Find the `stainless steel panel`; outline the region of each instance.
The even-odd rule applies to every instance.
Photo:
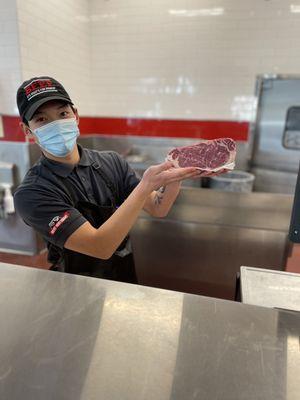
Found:
[[[4,400],[102,400],[181,400],[185,399],[204,400],[298,400],[300,388],[299,373],[299,341],[300,319],[297,315],[281,311],[145,287],[22,267],[0,264],[0,317],[1,321],[0,340],[0,398]]]
[[[14,164],[1,161],[0,162],[0,187],[12,187],[15,185],[14,170]]]
[[[273,308],[279,308],[289,310],[300,311],[300,274],[280,271],[275,271],[268,269],[262,269],[251,267],[242,266],[240,270],[241,299],[243,303],[248,304]]]
[[[15,184],[16,186],[20,183],[29,167],[31,166],[29,156],[29,143],[22,143],[10,142],[0,141],[0,160],[9,163],[17,165],[15,179],[16,179]]]
[[[13,214],[4,219],[0,219],[0,251],[4,251],[28,254],[36,254],[46,247],[40,236],[35,233],[32,228],[28,227],[17,214]],[[0,160],[15,165],[14,174],[14,188],[21,182],[27,171],[40,155],[40,152],[37,145],[26,143],[3,142],[0,142]]]
[[[278,171],[268,169],[260,168],[252,168],[251,171],[255,176],[254,187],[254,191],[261,192],[282,193],[294,195],[297,178],[297,173],[290,172]]]
[[[293,196],[280,194],[260,193],[236,193],[224,192],[207,189],[198,189],[187,188],[181,191],[176,201],[167,218],[172,220],[221,225],[229,225],[251,228],[273,230],[288,232],[293,199]],[[144,218],[150,218],[146,213],[142,213]]]
[[[272,265],[274,269],[284,269],[286,261],[288,246],[287,235],[292,204],[292,196],[258,193],[245,194],[241,193],[219,192],[207,189],[198,190],[194,189],[184,189],[166,219],[155,219],[148,217],[144,212],[140,217],[132,229],[131,236],[137,268],[139,282],[146,285],[229,299],[233,299],[235,294],[236,277],[241,265],[255,265],[261,267]]]
[[[175,290],[215,297],[234,299],[237,272],[242,264],[261,266],[272,265],[274,269],[283,269],[285,265],[286,242],[287,234],[282,232],[241,228],[234,226],[223,226],[199,224],[189,222],[161,221],[150,221],[139,219],[134,228],[132,238],[139,282],[149,286]]]
[[[45,245],[42,239],[31,227],[27,226],[17,214],[7,215],[7,218],[0,220],[0,251],[26,254],[30,255],[37,254],[44,249]]]

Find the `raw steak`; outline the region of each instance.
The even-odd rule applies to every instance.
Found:
[[[236,145],[235,141],[229,138],[222,138],[218,139],[203,141],[197,144],[189,146],[175,148],[168,153],[166,160],[172,162],[175,167],[197,167],[202,171],[214,172],[225,168],[230,170],[234,169],[236,153]]]

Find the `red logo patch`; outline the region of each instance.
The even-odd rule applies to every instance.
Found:
[[[31,98],[32,98],[38,95],[51,92],[56,92],[58,91],[55,86],[53,82],[49,79],[37,79],[39,80],[35,80],[31,81],[25,88],[24,87],[28,102]]]
[[[50,223],[49,222],[50,232],[49,230],[50,235],[54,235],[59,227],[69,218],[70,214],[70,212],[66,211],[61,217],[59,216],[54,217]]]

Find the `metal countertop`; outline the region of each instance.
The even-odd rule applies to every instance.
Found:
[[[269,269],[256,268],[243,266],[241,269],[240,281],[241,279],[241,294],[243,303],[266,307],[287,309],[288,310],[300,311],[300,274],[283,271],[276,271]]]
[[[300,353],[299,349],[300,317],[295,313],[157,289],[4,264],[0,264],[0,400],[7,400],[159,400],[185,400],[190,399],[217,400],[299,400],[300,386]]]

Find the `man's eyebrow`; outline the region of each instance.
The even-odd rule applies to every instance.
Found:
[[[41,111],[37,111],[33,114],[32,118],[33,118],[40,114],[41,114],[45,113]]]
[[[68,103],[63,103],[65,104],[61,104],[61,105],[56,108],[59,109],[69,106],[68,105],[70,104]]]

